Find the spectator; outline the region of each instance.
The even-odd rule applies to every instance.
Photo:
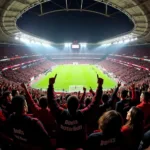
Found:
[[[49,135],[53,136],[55,135],[56,125],[54,117],[53,117],[51,112],[49,108],[48,107],[48,103],[47,98],[43,96],[43,97],[40,98],[39,102],[40,108],[37,103],[35,103],[33,99],[32,98],[32,97],[28,91],[28,90],[25,84],[20,85],[24,88],[27,98],[27,101],[31,109],[31,111],[34,115],[36,117],[42,122],[47,131],[48,131]]]
[[[6,133],[16,141],[23,143],[30,144],[32,144],[36,146],[41,146],[46,148],[47,147],[48,149],[49,143],[49,138],[48,134],[44,128],[41,122],[37,119],[32,118],[27,115],[28,109],[28,107],[25,98],[22,96],[17,96],[13,98],[12,102],[13,108],[15,113],[10,116],[6,123],[5,129]]]
[[[12,107],[12,103],[11,105],[12,100],[12,96],[11,92],[7,91],[5,92],[4,92],[2,100],[2,104],[1,107],[6,118],[8,118],[11,113],[13,112]]]
[[[145,133],[143,138],[141,142],[138,150],[149,150],[150,148],[150,130]]]
[[[126,99],[127,95],[127,91],[125,90],[124,89],[121,93],[121,100],[120,101],[116,103],[116,111],[120,113],[122,116],[125,122],[126,118],[127,112],[130,108],[131,107],[130,100]]]
[[[123,148],[123,137],[121,133],[122,120],[121,115],[117,112],[113,110],[112,110],[103,114],[103,115],[99,120],[99,126],[100,132],[91,134],[88,138],[86,144],[86,150],[107,150],[111,149],[118,150],[122,150]]]
[[[102,99],[103,104],[99,106],[99,112],[100,112],[99,116],[100,116],[105,112],[111,109],[111,108],[108,102],[109,98],[107,94],[103,94]]]
[[[89,97],[88,96],[85,100],[85,107],[87,107],[92,101],[93,100]]]
[[[12,95],[13,97],[18,96],[19,96],[19,91],[17,90],[12,90]]]
[[[143,130],[143,125],[144,115],[142,111],[138,108],[136,108],[135,106],[133,107],[128,111],[127,116],[126,118],[127,122],[122,128],[122,132],[125,138],[126,144],[126,149],[131,150],[137,150],[139,146],[141,139],[142,141],[143,134],[144,128]]]
[[[141,96],[140,97],[140,102],[141,102],[138,106],[137,104],[137,108],[139,108],[143,111],[144,115],[144,126],[145,128],[149,128],[150,120],[150,102],[149,104],[150,97],[150,93],[148,92],[142,92]]]
[[[103,79],[102,79],[98,77],[98,86],[96,94],[91,104],[87,107],[81,110],[78,110],[79,105],[79,101],[77,97],[75,96],[70,96],[67,101],[68,109],[66,109],[66,110],[60,107],[57,103],[54,96],[54,91],[53,86],[55,82],[57,74],[54,78],[50,78],[49,83],[49,87],[47,92],[48,98],[49,106],[57,121],[58,125],[58,135],[56,140],[57,142],[57,148],[67,148],[71,149],[76,148],[83,148],[86,136],[85,131],[85,126],[86,120],[88,120],[90,119],[90,115],[93,110],[94,112],[96,107],[97,108],[99,104],[99,100],[101,99],[102,93],[102,89]]]

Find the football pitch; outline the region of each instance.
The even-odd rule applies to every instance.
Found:
[[[54,87],[56,91],[71,91],[69,92],[76,91],[82,91],[83,87],[86,87],[88,91],[90,88],[90,87],[94,90],[96,90],[97,86],[97,74],[102,78],[104,79],[103,89],[108,89],[113,88],[116,86],[116,82],[105,74],[95,66],[93,65],[58,65],[60,66],[56,66],[53,70],[42,77],[36,82],[32,84],[32,86],[33,88],[46,90],[48,88],[49,80],[50,77],[54,77],[56,73],[57,75],[56,81]]]

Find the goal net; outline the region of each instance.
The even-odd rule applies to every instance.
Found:
[[[69,87],[69,92],[79,92],[77,91],[83,92],[83,85],[72,85],[70,86]]]

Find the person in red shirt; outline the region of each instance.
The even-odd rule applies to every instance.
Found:
[[[87,120],[89,120],[92,118],[91,114],[93,114],[93,111],[95,112],[99,106],[99,101],[101,100],[102,92],[103,79],[102,79],[97,76],[98,80],[98,87],[95,96],[90,104],[86,108],[79,110],[81,109],[78,109],[80,105],[79,104],[79,100],[77,96],[71,96],[67,99],[67,103],[68,109],[61,108],[59,104],[58,106],[56,99],[55,101],[54,86],[57,74],[54,78],[50,78],[49,82],[49,86],[47,92],[47,94],[49,106],[51,110],[57,121],[58,127],[58,132],[56,140],[57,144],[56,145],[57,148],[70,149],[74,149],[83,148],[86,138],[86,132],[85,128]]]
[[[137,108],[139,108],[143,111],[144,115],[144,128],[148,128],[150,123],[150,102],[149,104],[150,100],[150,93],[148,92],[143,92],[140,97],[140,102],[141,102],[138,106],[137,104]]]
[[[28,105],[29,105],[34,116],[38,118],[43,124],[45,128],[49,134],[51,136],[55,136],[56,126],[55,119],[52,114],[50,109],[48,107],[48,103],[47,98],[43,96],[44,97],[41,97],[39,101],[39,105],[36,103],[35,103],[30,94],[28,91],[28,90],[25,84],[21,84],[21,85],[24,89],[26,93],[27,99],[26,98]]]
[[[137,108],[135,106],[133,107],[128,111],[127,116],[126,118],[127,122],[122,128],[123,129],[121,129],[124,136],[126,143],[126,147],[127,145],[126,149],[131,150],[137,150],[139,146],[141,139],[142,141],[143,131],[143,125],[144,115],[141,109]]]

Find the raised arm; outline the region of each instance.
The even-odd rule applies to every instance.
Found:
[[[83,94],[82,94],[79,104],[80,102],[80,109],[84,108],[84,101],[86,93],[86,89],[87,88],[83,87]]]
[[[91,96],[95,96],[95,92],[93,91],[91,87],[90,88],[89,92],[93,95]]]
[[[112,106],[114,106],[116,102],[114,101],[116,100],[118,91],[120,86],[121,86],[121,82],[118,82],[117,87],[113,93],[109,101],[109,104]]]
[[[34,114],[41,109],[40,108],[37,104],[36,104],[32,98],[32,97],[29,92],[25,84],[23,82],[21,85],[25,92],[26,93],[27,99],[26,99],[28,104],[30,105],[32,113]]]
[[[54,85],[57,75],[57,73],[54,78],[50,78],[49,81],[49,86],[47,91],[48,105],[51,110],[52,114],[56,117],[56,120],[58,116],[59,118],[59,116],[64,109],[61,107],[59,105],[56,101],[55,98],[54,89]]]
[[[99,106],[99,102],[101,99],[102,95],[102,91],[103,79],[99,78],[97,74],[98,84],[98,86],[95,96],[94,96],[92,101],[91,104],[90,104],[85,108],[81,110],[81,111],[85,117],[89,117],[90,113],[94,111],[96,111]]]

